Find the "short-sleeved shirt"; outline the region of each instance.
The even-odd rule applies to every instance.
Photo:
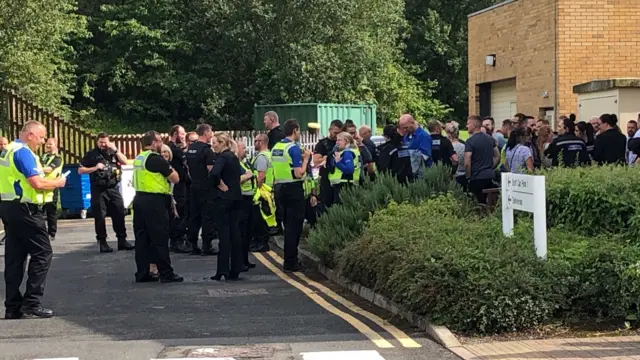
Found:
[[[291,146],[288,150],[288,152],[292,160],[292,166],[293,168],[297,168],[302,167],[303,163],[302,158],[302,149],[298,146]],[[283,143],[291,143],[291,139],[286,138],[280,141]]]
[[[457,143],[453,143],[453,147],[458,157],[458,163],[453,165],[457,166],[456,174],[454,175],[459,176],[465,176],[464,160],[465,144],[460,142],[455,142]]]
[[[180,184],[184,184],[187,179],[187,164],[186,155],[184,149],[178,146],[174,143],[170,141],[169,146],[172,152],[172,159],[170,163],[171,167],[177,172],[180,178]]]
[[[215,155],[209,144],[200,141],[196,141],[190,145],[186,153],[186,157],[191,181],[191,188],[206,189],[208,186],[208,180],[207,180],[209,173],[207,166],[214,165],[215,161]]]
[[[167,177],[171,174],[172,170],[172,166],[159,154],[150,154],[147,158],[145,165],[145,169],[150,172],[154,173],[158,173],[165,177]]]
[[[513,148],[505,150],[505,155],[506,161],[510,171],[517,174],[525,174],[527,170],[526,159],[533,158],[533,154],[530,148],[524,145],[518,144]]]
[[[268,159],[264,156],[257,156],[254,162],[254,167],[256,171],[261,172],[265,172],[268,170],[269,164]]]
[[[26,147],[26,144],[19,140],[17,140],[14,142],[23,144],[23,147],[15,151],[13,155],[13,159],[17,170],[28,179],[29,177],[37,176],[42,174],[38,168],[37,160],[33,153]],[[21,184],[18,182],[14,182],[14,190],[17,196],[21,197],[23,193]]]
[[[268,137],[268,147],[270,151],[275,145],[276,144],[285,138],[286,136],[281,126],[277,124],[277,126],[270,130],[267,135]]]
[[[495,139],[485,133],[477,132],[467,139],[465,146],[465,153],[472,153],[471,160],[471,175],[469,180],[485,180],[494,178],[493,153],[495,146],[497,145]]]
[[[45,153],[42,157],[41,160],[41,165],[44,167],[49,167],[53,170],[54,170],[58,168],[62,165],[62,159],[60,155],[58,154]],[[50,163],[48,165],[47,163],[50,159]]]
[[[119,162],[115,154],[112,150],[103,151],[98,148],[94,148],[86,153],[82,160],[81,159],[80,165],[87,168],[95,167],[98,163],[102,163],[106,166],[110,166],[119,169],[123,166]],[[98,175],[98,172],[107,170],[97,170],[90,174],[90,178],[91,186],[92,190],[100,190],[108,188],[112,188],[116,186],[117,182],[111,186],[107,187],[101,187],[96,184],[96,180]]]
[[[453,145],[449,139],[445,137],[440,134],[431,134],[432,142],[432,158],[434,163],[442,163],[449,166],[452,166],[451,158],[455,153]]]

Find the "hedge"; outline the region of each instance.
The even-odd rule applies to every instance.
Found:
[[[361,237],[347,245],[339,257],[338,271],[352,280],[374,289],[410,310],[428,317],[432,323],[445,325],[456,331],[482,334],[529,329],[540,325],[551,319],[566,316],[594,316],[601,319],[623,317],[627,315],[629,309],[635,309],[640,298],[640,247],[605,237],[585,237],[569,231],[554,229],[549,234],[549,257],[547,261],[537,259],[534,252],[532,224],[527,220],[519,221],[511,238],[502,236],[499,216],[480,217],[469,210],[473,207],[465,200],[449,194],[426,200],[419,205],[393,203],[373,215]]]
[[[640,193],[637,188],[637,184],[640,177],[640,167],[626,167],[609,165],[600,167],[566,168],[555,168],[540,172],[546,179],[546,186],[548,221],[549,226],[562,226],[585,235],[592,235],[604,233],[617,234],[627,234],[640,235]]]
[[[383,208],[392,201],[401,203],[406,201],[415,204],[431,196],[448,192],[454,192],[462,196],[462,192],[457,185],[451,178],[451,169],[443,166],[434,166],[426,171],[424,179],[405,185],[399,184],[394,177],[386,174],[380,174],[375,181],[368,181],[362,186],[353,187],[342,191],[341,196],[342,204],[332,206],[324,215],[319,218],[315,229],[309,235],[307,240],[310,249],[326,265],[333,268],[336,264],[336,256],[347,244],[357,239],[361,234],[371,214],[378,210]]]

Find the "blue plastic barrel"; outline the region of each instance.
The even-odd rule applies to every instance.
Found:
[[[67,217],[70,215],[80,215],[81,218],[86,218],[87,211],[91,205],[90,179],[88,174],[79,174],[78,172],[79,164],[70,164],[63,167],[63,173],[70,171],[64,188],[60,189],[60,198],[63,218]]]

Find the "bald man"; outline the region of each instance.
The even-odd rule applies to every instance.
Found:
[[[255,155],[253,159],[252,166],[256,173],[256,185],[259,189],[264,183],[273,188],[273,172],[271,160],[271,154],[268,147],[269,139],[266,134],[258,134],[254,140]],[[253,228],[254,232],[249,249],[253,252],[267,252],[270,250],[269,245],[269,229],[261,214],[259,205],[254,205],[253,210]]]
[[[36,318],[47,318],[53,316],[53,311],[45,308],[41,304],[47,275],[52,259],[52,249],[46,226],[44,211],[44,192],[64,187],[67,181],[64,177],[53,179],[45,178],[42,166],[35,152],[45,143],[46,129],[39,121],[28,121],[24,126],[18,139],[8,146],[8,150],[4,152],[0,164],[0,191],[3,201],[2,206],[7,235],[5,254],[5,282],[6,286],[5,319]],[[24,295],[19,291],[24,275],[26,260],[30,256],[26,289]]]
[[[409,151],[411,159],[412,167],[413,172],[416,178],[422,178],[424,175],[424,169],[432,166],[432,139],[428,132],[421,128],[416,120],[410,114],[406,114],[401,116],[398,122],[398,129],[400,134],[403,135],[403,142]]]
[[[42,164],[45,177],[53,179],[60,177],[62,173],[63,161],[58,152],[58,142],[56,138],[49,138],[46,143],[45,148],[46,152],[42,157]],[[46,215],[48,233],[51,241],[54,241],[57,231],[57,207],[59,194],[59,190],[57,189],[50,192],[44,207]]]

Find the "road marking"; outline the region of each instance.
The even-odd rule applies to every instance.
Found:
[[[71,357],[69,358],[48,358],[32,359],[33,360],[79,360],[79,358],[75,357]]]
[[[364,323],[351,315],[340,310],[325,300],[308,287],[295,280],[284,273],[270,262],[266,257],[260,253],[254,253],[254,256],[264,265],[275,274],[285,281],[299,290],[309,297],[312,300],[329,312],[341,318],[347,322],[361,333],[370,339],[374,344],[380,348],[395,348],[392,344]]]
[[[228,358],[230,357],[221,358],[215,357],[217,358],[208,357],[204,358],[200,357],[196,358],[199,360],[237,360],[234,358]],[[149,359],[152,360],[192,360],[195,358],[163,358],[161,359]]]
[[[406,348],[421,348],[422,346],[411,338],[404,332],[392,325],[386,322],[380,317],[361,308],[333,291],[325,286],[309,278],[301,272],[295,272],[294,274],[310,285],[321,291],[332,299],[354,312],[368,319],[384,329],[393,336]],[[283,262],[282,258],[278,256],[275,252],[269,250],[268,254],[277,262]]]
[[[376,351],[336,351],[332,352],[319,352],[301,353],[303,360],[386,360]]]

